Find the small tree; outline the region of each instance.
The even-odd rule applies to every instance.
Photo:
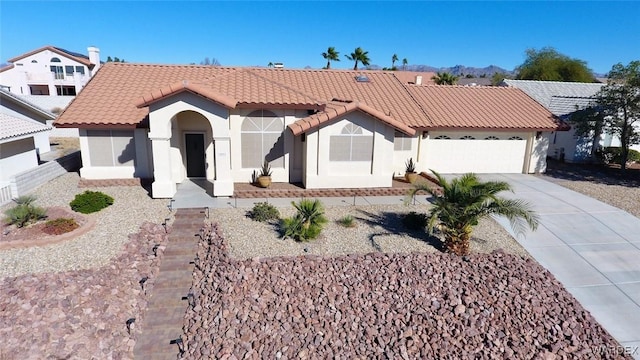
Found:
[[[473,229],[481,219],[494,214],[507,217],[516,232],[524,232],[525,223],[534,231],[538,225],[538,217],[523,200],[512,200],[499,197],[498,193],[512,190],[508,183],[495,181],[481,182],[475,174],[469,173],[449,181],[436,172],[432,170],[442,189],[434,189],[424,184],[416,184],[409,194],[408,199],[412,197],[419,191],[425,191],[434,197],[433,205],[428,215],[427,229],[432,234],[437,224],[444,235],[444,245],[446,251],[457,255],[465,255],[469,253],[470,241]]]
[[[406,70],[406,68],[408,64],[408,60],[407,58],[403,58],[402,62],[403,66],[403,70]]]
[[[553,48],[549,47],[545,47],[539,50],[531,49],[526,50],[526,58],[523,64],[516,67],[517,75],[516,79],[527,80],[557,81],[578,82],[594,82],[594,77],[592,71],[586,66],[586,62],[578,59],[574,59],[560,53]]]
[[[620,139],[621,147],[621,168],[623,172],[626,168],[626,163],[628,159],[629,149],[631,145],[640,143],[640,130],[637,125],[640,124],[640,61],[632,61],[626,67],[620,63],[613,66],[611,70],[608,74],[608,81],[607,85],[603,87],[597,95],[598,103],[602,109],[604,117],[603,126],[603,130],[608,133],[616,136]]]

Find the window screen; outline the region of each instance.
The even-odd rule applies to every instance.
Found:
[[[411,142],[412,138],[398,131],[396,131],[394,137],[394,150],[397,151],[404,151],[411,150]]]
[[[122,131],[100,130],[87,130],[87,138],[89,146],[90,158],[91,166],[132,166],[135,156],[135,147],[133,135],[133,131],[126,130]]]
[[[283,131],[284,125],[283,120],[270,111],[264,110],[258,110],[249,114],[243,121],[241,128],[241,159],[243,168],[260,168],[265,160],[269,161],[272,167],[279,168],[284,168],[284,146]]]
[[[330,161],[371,161],[373,154],[373,135],[364,135],[361,127],[354,124],[346,124],[343,128],[340,134],[331,136],[330,139]]]

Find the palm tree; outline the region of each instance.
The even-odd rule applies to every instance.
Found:
[[[357,47],[354,52],[353,52],[349,55],[345,55],[346,58],[352,61],[355,61],[354,68],[354,70],[358,70],[358,62],[361,62],[363,66],[368,66],[370,61],[370,59],[368,56],[368,51],[364,51],[361,47]]]
[[[391,69],[394,70],[395,70],[395,62],[399,60],[398,56],[396,55],[398,54],[393,54],[392,59],[392,65]]]
[[[319,199],[311,200],[307,199],[303,199],[297,204],[293,201],[292,204],[296,209],[302,221],[304,228],[308,228],[311,226],[320,226],[324,225],[328,221],[324,215],[324,210],[322,204]]]
[[[327,60],[327,62],[326,69],[330,69],[330,62],[333,61],[340,61],[339,56],[339,52],[336,51],[334,47],[328,47],[327,52],[323,52],[322,54],[323,58]]]
[[[433,79],[435,83],[439,85],[453,85],[457,82],[458,78],[458,77],[446,72],[443,73],[437,72],[437,75],[432,76],[432,81]]]
[[[275,66],[274,65],[273,62],[269,62],[267,66],[270,68]]]
[[[518,233],[523,233],[527,224],[534,231],[538,225],[538,216],[530,209],[530,205],[522,200],[514,200],[502,198],[496,195],[503,191],[513,191],[508,183],[496,181],[481,182],[475,174],[468,173],[448,181],[438,173],[432,170],[442,189],[434,189],[424,184],[416,184],[409,194],[408,199],[420,191],[425,191],[434,197],[433,205],[428,215],[428,230],[431,234],[437,226],[444,235],[444,241],[445,251],[461,256],[469,253],[469,245],[473,228],[482,219],[494,214],[505,216],[510,222],[513,229]]]
[[[403,58],[402,62],[403,66],[403,70],[406,70],[406,66],[408,65],[408,60],[407,58]]]

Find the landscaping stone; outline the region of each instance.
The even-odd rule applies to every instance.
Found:
[[[144,320],[148,299],[139,282],[142,277],[148,277],[144,288],[151,289],[167,238],[163,226],[146,222],[142,225],[138,233],[130,236],[120,255],[103,267],[94,269],[73,270],[64,272],[31,274],[0,279],[0,308],[2,312],[0,319],[0,336],[3,340],[0,352],[1,359],[89,359],[93,358],[108,359],[133,359],[133,349],[140,327]],[[126,323],[129,318],[136,318],[131,335],[127,330]],[[162,245],[154,256],[151,249],[157,244]]]
[[[422,253],[400,254],[378,253],[324,257],[314,255],[237,260],[229,257],[221,229],[214,225],[205,229],[204,239],[200,245],[194,273],[195,306],[206,310],[187,309],[185,320],[185,358],[322,358],[338,356],[348,358],[548,358],[599,358],[608,359],[631,358],[627,355],[600,352],[604,347],[615,348],[618,344],[558,282],[552,275],[533,260],[498,251],[488,254],[476,254],[463,258],[440,253]]]

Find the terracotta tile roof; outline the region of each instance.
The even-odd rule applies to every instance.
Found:
[[[88,56],[83,55],[78,53],[76,53],[63,49],[52,46],[45,46],[40,48],[39,48],[15,57],[8,60],[8,62],[12,63],[24,58],[45,50],[49,50],[62,56],[72,59],[89,67],[92,67],[93,65],[89,60]]]
[[[411,129],[452,128],[497,129],[553,129],[555,125],[551,114],[520,90],[507,88],[476,88],[449,86],[410,86],[399,79],[396,72],[384,71],[369,71],[298,69],[242,68],[184,65],[161,65],[118,63],[106,63],[55,122],[56,127],[120,127],[143,126],[148,114],[147,106],[153,102],[181,91],[188,91],[208,98],[229,108],[248,107],[313,109],[321,111],[297,122],[291,131],[298,132],[314,123],[334,118],[340,112],[363,111],[409,134]],[[355,81],[357,76],[366,76],[366,82]],[[335,99],[342,101],[341,106],[334,103]]]
[[[139,108],[148,106],[153,103],[182,92],[187,91],[203,96],[228,108],[235,108],[237,104],[237,101],[226,95],[215,92],[202,83],[191,82],[187,80],[182,81],[154,91],[149,94],[144,96],[136,102],[136,106]]]
[[[233,71],[236,69],[207,66],[189,66],[155,65],[120,63],[109,62],[102,66],[95,76],[90,80],[80,93],[69,105],[53,124],[57,127],[90,127],[95,126],[126,127],[136,126],[143,122],[148,114],[148,108],[138,108],[136,104],[142,96],[172,84],[191,79],[202,80]]]
[[[431,78],[437,74],[433,72],[402,71],[394,71],[393,73],[402,83],[407,84],[415,84],[416,76],[422,76],[422,85],[435,85],[435,83]]]
[[[35,121],[26,120],[2,113],[0,113],[0,141],[40,132],[51,130],[51,128]]]
[[[410,127],[428,127],[430,123],[427,116],[413,99],[409,96],[401,83],[390,72],[374,71],[305,70],[246,68],[234,68],[202,66],[156,65],[118,63],[106,63],[89,82],[83,90],[55,122],[56,127],[135,126],[143,122],[148,113],[148,108],[138,108],[177,91],[191,91],[229,105],[235,100],[239,106],[293,106],[304,109],[322,109],[325,103],[335,98],[360,102]],[[365,83],[358,83],[355,78],[359,73],[368,76],[370,81]]]
[[[442,86],[435,85],[431,86],[407,86],[408,91],[433,119],[435,128],[486,129],[509,129],[554,130],[558,127],[557,121],[550,112],[519,89],[504,87],[474,87],[443,85]]]
[[[363,103],[355,102],[332,101],[327,103],[325,109],[307,117],[299,120],[288,126],[294,135],[299,135],[326,122],[335,120],[345,114],[355,111],[361,111],[370,115],[406,134],[411,136],[415,134],[415,130],[377,110]]]

